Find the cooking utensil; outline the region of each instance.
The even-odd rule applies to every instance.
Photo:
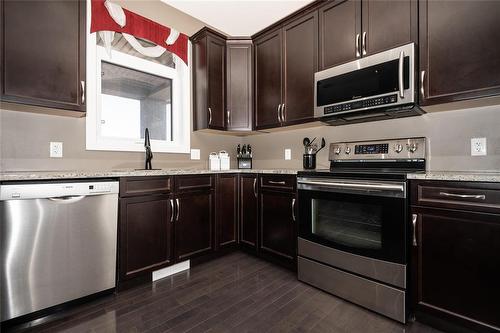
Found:
[[[316,137],[315,137],[310,141],[309,145],[311,145],[316,139]]]
[[[321,144],[320,148],[315,152],[317,153],[321,150],[326,146],[326,142],[324,138],[322,138]]]
[[[307,137],[306,136],[303,140],[303,144],[305,148],[306,147],[310,144],[310,139]]]

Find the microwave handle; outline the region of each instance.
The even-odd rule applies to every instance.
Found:
[[[400,98],[404,98],[404,90],[403,75],[403,71],[404,55],[405,57],[404,51],[401,51],[399,56],[398,77],[399,94]]]

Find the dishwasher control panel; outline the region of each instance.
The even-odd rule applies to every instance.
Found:
[[[119,191],[119,183],[116,181],[95,181],[91,182],[82,182],[60,183],[55,182],[37,183],[31,183],[27,184],[23,183],[0,185],[0,200],[16,200],[33,199],[54,198],[78,196],[86,196],[104,194],[117,194]]]

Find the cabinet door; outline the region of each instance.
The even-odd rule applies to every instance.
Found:
[[[216,129],[224,129],[225,123],[224,91],[225,71],[225,40],[209,35],[207,40],[208,54],[208,105],[209,111],[208,127]]]
[[[240,244],[253,250],[257,250],[258,230],[258,188],[257,175],[249,175],[241,174],[240,177]]]
[[[120,199],[120,220],[119,265],[120,279],[124,280],[159,269],[172,263],[173,256],[172,255],[172,230],[173,212],[171,209],[171,203],[168,196],[164,195],[149,195],[147,196],[133,197]]]
[[[281,126],[281,122],[279,116],[279,108],[282,101],[282,29],[277,29],[259,37],[254,41],[255,53],[255,113],[256,129],[262,129]]]
[[[251,131],[253,119],[252,106],[253,91],[252,54],[252,44],[251,40],[245,40],[243,41],[228,41],[226,45],[227,53],[227,68],[226,72],[227,76],[226,85],[226,100],[227,106],[226,117],[227,129],[232,130],[246,130]]]
[[[85,111],[84,94],[85,79],[86,1],[3,1],[0,5],[1,9],[2,27],[1,41],[2,49],[0,62],[2,67],[1,84],[1,100],[11,102],[78,111]]]
[[[417,0],[401,0],[397,1],[385,0],[379,0],[375,1],[362,1],[362,55],[369,55],[401,45],[416,41],[418,26],[417,18],[418,12]]]
[[[325,69],[349,61],[354,60],[359,56],[361,37],[361,0],[344,0],[346,1],[335,0],[328,3],[319,9],[319,65],[320,69]]]
[[[207,37],[203,36],[192,40],[193,76],[193,129],[196,130],[204,129],[208,128],[209,117],[208,104],[208,70],[207,47]]]
[[[444,318],[457,320],[461,323],[469,324],[477,330],[472,321],[488,324],[500,328],[500,302],[500,289],[498,285],[500,274],[500,262],[497,257],[500,252],[500,215],[475,213],[448,210],[415,208],[413,212],[416,216],[417,232],[416,238],[418,263],[415,279],[417,283],[417,310],[425,311]]]
[[[176,211],[175,234],[175,256],[177,261],[183,261],[191,258],[210,253],[214,250],[214,198],[213,191],[198,191],[190,193],[176,194]]]
[[[500,37],[500,1],[447,1],[421,1],[419,5],[420,70],[424,80],[421,92],[421,104],[426,105],[494,95],[500,93]]]
[[[296,245],[294,215],[293,210],[295,194],[291,193],[267,191],[263,190],[260,195],[260,240],[259,247],[261,252],[268,253],[288,262],[293,262],[295,259],[295,249]]]
[[[216,215],[216,240],[217,248],[221,248],[233,246],[238,242],[238,174],[219,174],[216,187],[216,198],[217,202]]]
[[[317,70],[318,46],[318,16],[316,11],[299,18],[285,25],[283,29],[284,53],[284,98],[283,121],[287,124],[294,124],[307,121],[312,119],[314,115],[314,74]]]

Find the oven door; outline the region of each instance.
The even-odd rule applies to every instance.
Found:
[[[350,253],[394,263],[406,264],[406,223],[407,211],[405,182],[392,182],[306,178],[300,177],[298,181],[299,221],[299,237],[307,240]]]

